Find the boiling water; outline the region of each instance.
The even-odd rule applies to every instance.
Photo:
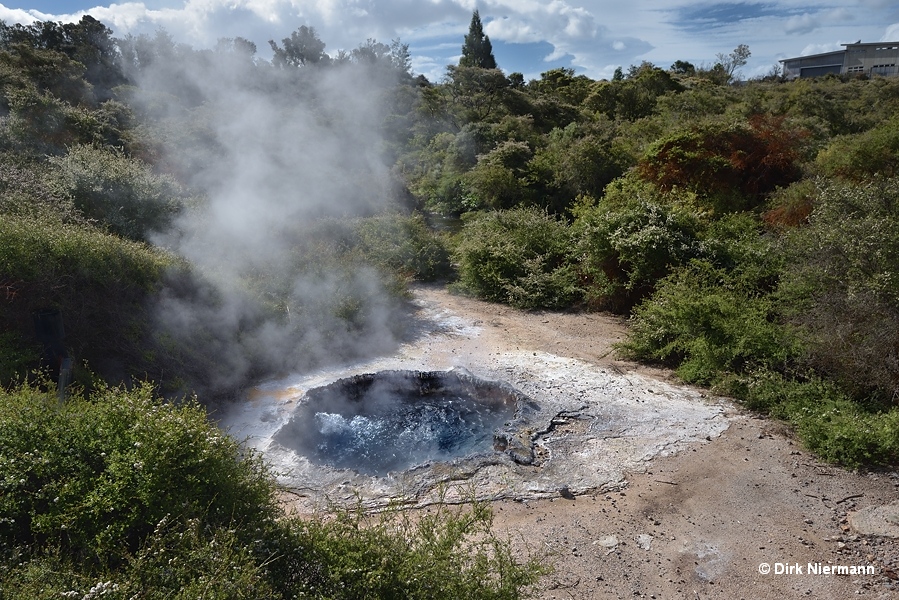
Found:
[[[493,452],[494,432],[515,418],[518,396],[509,388],[452,373],[389,372],[381,375],[368,375],[342,381],[307,393],[308,401],[275,436],[276,440],[314,463],[349,469],[368,475],[383,476],[389,473],[436,461],[449,461],[455,458]]]

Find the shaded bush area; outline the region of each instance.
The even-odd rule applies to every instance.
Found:
[[[814,211],[810,215],[808,226],[791,231],[785,240],[786,262],[780,288],[785,315],[798,329],[808,348],[804,361],[812,368],[833,378],[855,397],[875,396],[890,404],[899,405],[899,250],[899,179],[871,180],[863,185],[819,181]]]
[[[57,188],[68,197],[84,217],[97,223],[111,232],[131,240],[148,241],[150,234],[170,229],[175,218],[191,200],[174,178],[153,173],[149,166],[135,159],[130,159],[119,149],[80,145],[69,148],[64,156],[51,158],[52,174]]]
[[[682,187],[694,192],[708,208],[719,214],[753,208],[763,201],[768,193],[799,178],[799,145],[806,132],[785,126],[784,118],[753,116],[746,123],[706,124],[675,133],[658,141],[648,150],[638,166],[640,176],[666,190]]]
[[[746,372],[764,368],[780,370],[796,355],[797,348],[788,331],[776,323],[776,307],[770,295],[760,294],[756,288],[705,261],[697,260],[659,282],[658,290],[634,311],[631,331],[625,347],[634,356],[663,362],[675,367],[682,378],[692,383],[714,384],[723,373]]]
[[[681,206],[661,203],[657,194],[653,199],[634,199],[622,206],[611,205],[606,202],[579,212],[574,226],[579,261],[578,270],[585,285],[585,298],[594,307],[610,309],[617,312],[625,312],[654,289],[656,282],[672,269],[699,255],[702,251],[699,238],[702,224],[695,211]]]
[[[417,519],[392,510],[372,518],[354,510],[336,509],[334,516],[287,517],[277,502],[272,477],[258,456],[249,453],[209,423],[205,413],[194,401],[175,406],[156,399],[148,385],[132,390],[98,388],[89,398],[76,394],[60,406],[55,396],[27,386],[0,395],[0,599],[47,599],[63,597],[146,598],[389,598],[521,598],[543,569],[537,561],[519,562],[512,558],[509,544],[493,533],[489,508],[479,504],[457,510],[443,508]]]
[[[151,327],[150,301],[161,287],[165,273],[184,268],[176,258],[162,251],[103,232],[87,224],[60,222],[55,216],[23,217],[6,214],[0,221],[0,319],[5,331],[6,349],[19,358],[17,367],[7,370],[8,363],[4,359],[3,384],[16,377],[23,378],[31,370],[39,367],[41,359],[40,343],[35,334],[31,313],[48,309],[60,310],[64,323],[66,348],[80,361],[86,361],[99,373],[113,381],[129,380],[133,376],[159,375],[164,362],[151,354],[154,345]]]

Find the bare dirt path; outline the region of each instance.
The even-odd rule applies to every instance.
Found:
[[[858,535],[848,524],[847,517],[861,508],[886,504],[899,498],[899,476],[895,473],[854,473],[821,463],[803,449],[783,425],[730,409],[731,426],[717,438],[692,444],[678,454],[650,459],[644,472],[629,473],[623,490],[555,499],[494,502],[496,528],[508,532],[520,549],[548,553],[555,572],[543,581],[537,595],[541,598],[749,598],[899,598],[899,546],[893,539]],[[627,333],[624,321],[602,314],[527,312],[449,294],[440,288],[419,288],[415,296],[481,326],[486,341],[513,349],[542,351],[626,372],[635,372],[673,384],[672,374],[617,359],[611,346]],[[808,572],[835,566],[872,566],[874,574],[827,575]],[[772,572],[762,574],[767,564]]]

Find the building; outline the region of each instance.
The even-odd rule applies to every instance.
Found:
[[[899,75],[899,42],[887,42],[863,43],[859,42],[852,44],[842,44],[845,50],[786,59],[779,61],[783,66],[783,76],[789,79],[813,77],[829,74],[856,74],[890,76]]]

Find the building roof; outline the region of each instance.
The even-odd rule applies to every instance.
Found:
[[[834,51],[822,53],[788,58],[779,60],[781,63],[789,61],[814,58],[823,57],[831,55],[843,55],[845,52],[845,50],[838,50]]]
[[[899,41],[887,42],[873,42],[863,43],[859,41],[859,42],[847,44],[840,44],[845,47],[854,46],[880,46],[891,49],[895,49],[899,48]]]
[[[899,41],[877,42],[871,42],[863,43],[860,41],[855,43],[839,44],[845,48],[862,46],[871,47],[881,47],[887,49],[899,49]],[[846,51],[845,49],[822,53],[788,58],[779,60],[782,63],[790,61],[823,57],[831,55],[843,55]]]

